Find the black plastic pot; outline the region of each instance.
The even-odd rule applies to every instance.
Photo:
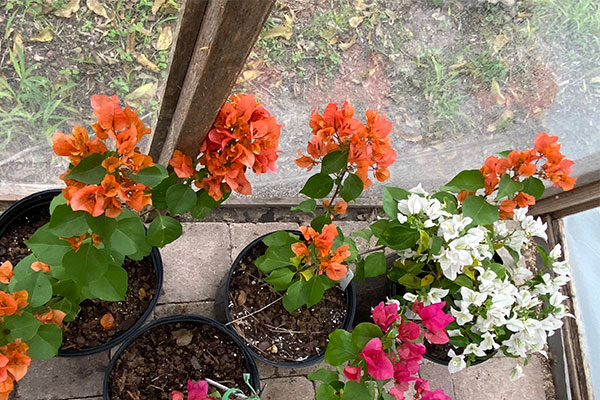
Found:
[[[234,261],[227,275],[222,281],[217,291],[215,303],[215,312],[217,319],[225,323],[228,323],[232,321],[229,309],[229,290],[232,274],[242,259],[253,247],[261,242],[266,237],[275,232],[272,232],[261,236],[254,240],[243,249]],[[301,368],[313,365],[324,359],[324,351],[303,361],[297,362],[277,362],[264,358],[248,346],[248,350],[254,358],[266,364],[281,368]],[[345,290],[346,308],[346,316],[340,328],[346,330],[350,330],[353,322],[356,309],[356,295],[354,283],[352,281]],[[286,231],[297,235],[301,235],[300,231],[288,230]]]
[[[207,324],[220,330],[232,339],[244,356],[246,370],[250,375],[250,383],[257,392],[260,392],[260,381],[259,372],[252,356],[243,342],[233,331],[216,321],[206,317],[198,315],[176,315],[159,319],[145,326],[126,339],[122,345],[117,351],[112,358],[105,373],[103,384],[103,400],[110,400],[109,387],[109,377],[118,359],[124,350],[138,337],[144,333],[158,326],[166,324],[182,322],[195,322],[199,324]]]
[[[71,349],[63,350],[59,350],[58,357],[74,357],[95,354],[106,351],[120,344],[133,334],[145,321],[150,315],[156,305],[162,288],[163,276],[163,266],[161,257],[158,248],[153,248],[150,255],[156,276],[156,287],[155,294],[144,313],[137,322],[128,329],[108,342],[98,346],[89,347],[79,350]],[[0,216],[0,237],[18,219],[22,217],[36,212],[41,209],[48,209],[52,199],[61,193],[61,189],[51,189],[30,195],[15,203]]]

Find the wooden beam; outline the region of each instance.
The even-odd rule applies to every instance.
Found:
[[[554,219],[558,219],[576,213],[600,206],[600,181],[595,181],[579,187],[576,187],[570,191],[558,193],[550,197],[544,198],[538,201],[530,210],[530,214],[536,216],[545,215],[549,215]]]
[[[184,4],[175,33],[175,43],[170,56],[168,73],[163,88],[159,110],[150,146],[149,155],[156,160],[160,157],[161,150],[165,142],[171,124],[171,120],[176,108],[190,63],[208,2],[208,0],[188,0]]]
[[[181,149],[191,156],[198,155],[200,145],[210,128],[220,108],[227,98],[270,12],[275,0],[209,0],[194,50],[167,136],[162,144],[158,142],[152,144],[154,154],[160,146],[160,156],[157,162],[166,165],[175,149]]]

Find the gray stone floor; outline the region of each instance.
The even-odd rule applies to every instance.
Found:
[[[294,223],[272,223],[250,224],[226,223],[184,223],[183,236],[161,251],[164,264],[164,286],[152,319],[175,314],[195,313],[210,317],[214,316],[213,303],[218,284],[228,270],[233,260],[246,244],[256,237],[274,230],[296,228]],[[547,362],[543,359],[534,358],[525,369],[526,376],[515,382],[508,380],[509,373],[515,362],[510,358],[496,357],[491,360],[451,376],[444,367],[425,361],[421,369],[422,378],[429,379],[432,388],[441,388],[454,399],[461,400],[491,399],[496,400],[545,400],[554,398],[554,389]],[[56,358],[51,360],[33,362],[27,375],[19,384],[12,397],[17,400],[100,400],[102,395],[102,383],[105,369],[109,361],[109,353],[77,358]],[[321,366],[304,369],[280,369],[260,364],[259,369],[263,388],[262,400],[305,400],[314,399],[314,386],[305,375]],[[363,228],[365,222],[345,222],[340,224],[349,232]]]

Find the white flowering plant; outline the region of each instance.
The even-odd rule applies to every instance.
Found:
[[[445,301],[445,310],[456,319],[448,326],[450,339],[444,350],[447,354],[450,372],[456,372],[498,351],[524,360],[513,372],[513,378],[518,378],[527,359],[536,352],[543,354],[547,337],[562,325],[561,318],[568,315],[564,303],[566,297],[558,290],[569,281],[568,267],[560,260],[559,246],[548,253],[541,245],[534,245],[544,262],[544,267],[526,266],[522,254],[526,245],[534,240],[546,240],[546,225],[540,219],[527,215],[528,209],[544,192],[543,179],[569,190],[576,180],[568,176],[572,162],[565,159],[555,138],[544,133],[537,136],[533,150],[507,152],[499,158],[491,156],[480,170],[462,171],[438,192],[430,194],[419,185],[407,191],[400,188],[385,187],[383,207],[387,215],[356,235],[366,239],[377,238],[377,247],[357,264],[357,279],[386,274],[391,281],[398,283],[400,292],[399,298],[409,303],[419,301],[427,305]],[[393,250],[397,257],[393,265],[387,266],[385,250]]]

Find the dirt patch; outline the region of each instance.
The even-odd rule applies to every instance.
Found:
[[[130,344],[120,355],[110,375],[109,390],[111,400],[153,399],[166,399],[174,389],[185,393],[188,379],[195,381],[209,378],[231,388],[239,388],[248,392],[243,379],[243,373],[247,373],[243,354],[231,338],[218,329],[210,325],[188,322],[179,322],[157,326],[147,331]],[[209,388],[210,395],[216,388]]]
[[[138,261],[126,259],[122,267],[128,272],[128,288],[124,301],[112,302],[97,300],[86,300],[81,305],[81,309],[75,320],[63,325],[63,343],[62,350],[73,349],[83,349],[98,346],[108,342],[128,329],[139,320],[147,309],[152,299],[155,295],[156,276],[150,256]],[[24,242],[30,238],[38,228],[48,223],[50,217],[48,209],[44,206],[33,210],[27,215],[15,220],[12,224],[0,238],[0,261],[9,260],[15,265],[31,253]],[[115,319],[115,327],[109,330],[103,329],[100,324],[101,317],[109,311]]]
[[[260,242],[245,255],[232,275],[229,290],[229,309],[232,321],[244,317],[256,311],[252,316],[233,323],[232,326],[255,352],[267,359],[276,362],[300,362],[324,352],[328,341],[328,335],[336,329],[341,328],[347,312],[345,294],[342,290],[336,287],[326,291],[323,300],[309,309],[304,306],[290,314],[283,306],[280,293],[276,292],[262,280],[262,275],[253,262],[266,252],[266,246]]]

